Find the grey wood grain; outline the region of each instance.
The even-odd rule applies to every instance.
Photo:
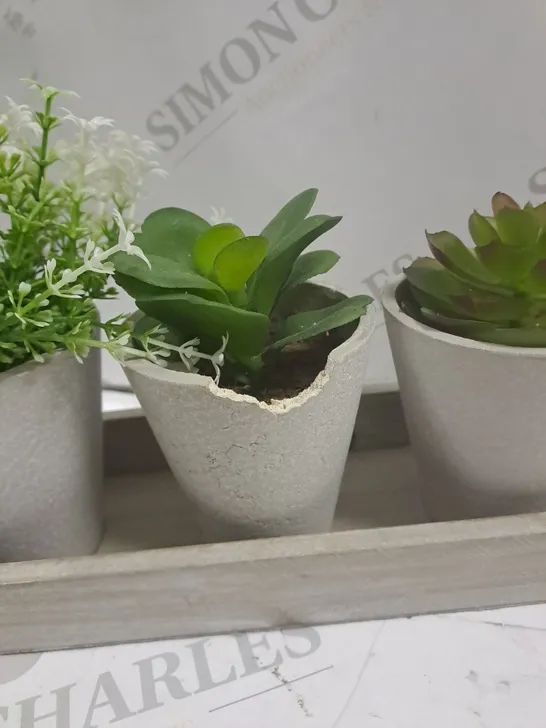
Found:
[[[198,539],[190,506],[182,500],[168,473],[125,476],[108,481],[107,532],[102,553],[94,557],[0,565],[0,652],[38,651],[113,643],[389,617],[546,601],[546,514],[465,522],[433,524],[425,523],[416,492],[417,477],[410,450],[351,454],[336,523],[337,532],[323,535],[212,545],[190,545]]]

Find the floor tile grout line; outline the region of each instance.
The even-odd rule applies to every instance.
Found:
[[[371,644],[369,651],[363,664],[355,684],[344,706],[332,727],[333,728],[338,728],[341,720],[345,714],[357,691],[363,677],[371,661],[375,655],[375,648],[383,631],[386,626],[387,622],[383,621],[379,626]]]

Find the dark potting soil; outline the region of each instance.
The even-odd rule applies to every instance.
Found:
[[[238,393],[250,395],[263,402],[270,403],[274,400],[281,400],[295,397],[309,387],[325,367],[330,353],[348,337],[340,335],[338,331],[326,333],[311,339],[288,345],[273,358],[266,358],[263,368],[250,383],[246,385],[223,383],[221,385]]]
[[[358,325],[358,320],[347,324],[311,338],[285,346],[281,351],[270,351],[264,355],[263,366],[259,371],[250,373],[242,380],[236,369],[232,369],[227,361],[222,370],[220,382],[220,387],[255,397],[257,400],[270,404],[274,401],[292,399],[311,386],[318,376],[325,368],[329,354],[353,335]],[[309,283],[304,283],[292,289],[280,299],[271,317],[270,335],[273,341],[278,326],[289,316],[304,311],[315,311],[343,300],[345,296],[339,292]]]

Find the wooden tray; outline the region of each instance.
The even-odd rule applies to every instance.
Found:
[[[546,601],[546,514],[435,524],[426,523],[417,492],[418,480],[396,392],[363,396],[333,534],[210,545],[190,545],[198,540],[192,512],[176,486],[142,414],[138,411],[105,418],[106,535],[98,556],[0,565],[0,653],[52,650],[124,642],[389,617]]]

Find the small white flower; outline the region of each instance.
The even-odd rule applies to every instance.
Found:
[[[96,246],[95,242],[90,239],[86,242],[86,246],[84,252],[84,262],[87,263],[89,262],[96,248]]]
[[[115,274],[115,267],[113,263],[108,262],[104,263],[99,260],[95,258],[92,261],[92,265],[89,270],[96,273],[105,275],[110,276]]]
[[[183,363],[189,371],[193,371],[195,365],[201,356],[196,347],[200,346],[200,341],[197,337],[179,346],[177,351]]]
[[[92,255],[84,260],[84,266],[86,270],[100,274],[111,275],[115,272],[113,264],[109,262],[104,262],[109,254],[113,253],[110,251],[102,251],[96,247],[93,251]]]
[[[56,259],[49,259],[46,263],[44,270],[44,276],[48,290],[56,292],[56,287],[53,283],[52,278],[54,271],[55,271],[57,262]]]
[[[135,237],[133,232],[127,228],[124,220],[119,210],[115,209],[113,213],[114,218],[118,227],[119,232],[118,243],[119,249],[124,252],[128,252],[129,249],[134,241]]]
[[[84,358],[88,356],[89,351],[89,347],[85,347],[80,350],[80,352],[75,351],[73,352],[74,356],[78,363],[83,364],[84,360]]]
[[[8,110],[4,114],[0,115],[0,122],[6,129],[10,140],[17,145],[28,142],[28,134],[38,137],[42,136],[40,126],[34,119],[33,114],[29,106],[24,104],[20,105],[16,104],[10,97],[6,97],[8,104]]]
[[[24,154],[24,150],[21,149],[13,144],[8,143],[4,143],[0,148],[1,152],[6,155],[7,160],[10,161],[13,156],[17,156],[22,157]]]
[[[62,272],[61,277],[59,283],[59,287],[63,287],[71,284],[75,282],[77,278],[77,272],[72,270],[67,269]]]
[[[225,223],[234,223],[233,219],[226,216],[226,211],[224,207],[218,208],[211,206],[212,213],[209,219],[211,225],[215,225]]]
[[[89,120],[75,116],[72,112],[65,108],[62,109],[67,113],[62,119],[72,122],[77,126],[85,133],[93,133],[102,127],[113,127],[115,122],[111,119],[100,116],[96,116]]]
[[[221,368],[225,363],[225,352],[229,339],[229,335],[227,334],[222,337],[222,345],[216,353],[212,355],[211,359],[210,359],[214,369],[216,375],[215,380],[215,384],[219,384],[220,377],[221,373]]]
[[[93,163],[87,168],[87,176],[89,184],[94,190],[94,199],[98,202],[102,201],[110,203],[113,199],[126,210],[130,209],[141,194],[146,177],[151,174],[165,176],[164,172],[156,161],[149,157],[158,151],[156,145],[135,135],[130,135],[118,130],[111,130],[106,141],[95,142],[94,148],[95,156]]]
[[[118,344],[123,347],[128,345],[131,339],[131,333],[127,332],[123,334],[116,340]]]
[[[151,270],[151,264],[142,250],[138,246],[132,245],[136,237],[132,231],[127,229],[122,216],[119,210],[115,210],[113,214],[119,229],[119,235],[116,250],[141,258],[148,266]]]
[[[74,286],[66,291],[60,290],[76,281],[81,269],[77,269],[76,271],[66,270],[63,271],[59,280],[55,284],[53,281],[53,274],[56,268],[57,260],[51,259],[46,262],[44,270],[44,276],[48,291],[53,295],[65,298],[80,298],[85,292],[82,286]]]
[[[76,92],[69,90],[63,90],[50,86],[44,86],[37,81],[36,78],[20,78],[22,82],[26,83],[29,89],[33,89],[39,91],[44,99],[50,98],[53,96],[62,95],[80,98]]]
[[[23,299],[31,290],[31,285],[27,282],[22,281],[19,285],[18,287],[18,291],[21,299]]]
[[[150,334],[141,338],[143,350],[127,347],[130,339],[130,334],[121,335],[118,339],[109,341],[110,353],[121,362],[133,358],[141,358],[146,359],[159,366],[164,367],[168,364],[163,360],[169,358],[172,352],[177,352],[188,373],[198,373],[197,365],[200,359],[206,359],[210,361],[215,371],[214,383],[218,386],[221,373],[221,368],[225,363],[225,352],[229,338],[227,334],[222,338],[222,344],[219,350],[211,355],[203,353],[198,350],[200,343],[199,337],[186,342],[179,347],[156,338],[152,338],[152,333],[158,333],[163,327],[157,327]]]
[[[222,336],[222,345],[218,351],[211,355],[199,352],[197,348],[200,344],[200,340],[197,338],[189,341],[179,347],[178,352],[183,362],[189,371],[194,371],[199,359],[206,359],[210,361],[213,367],[215,374],[215,384],[219,384],[221,372],[221,368],[225,363],[225,352],[229,339],[229,335]]]
[[[81,285],[76,285],[71,288],[68,293],[62,295],[67,298],[80,298],[85,296],[86,294],[85,288]]]

